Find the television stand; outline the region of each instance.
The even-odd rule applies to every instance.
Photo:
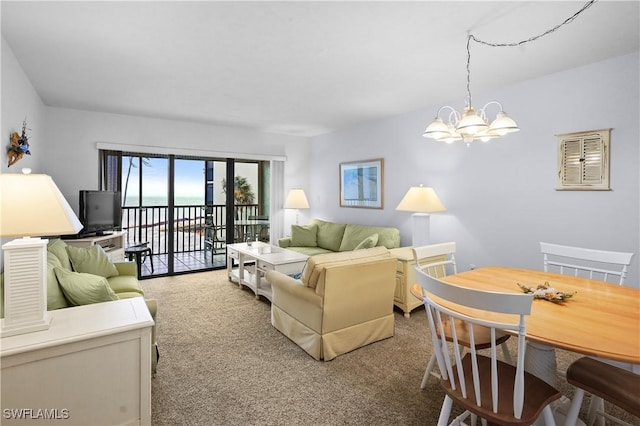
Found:
[[[104,235],[97,235],[71,239],[65,241],[68,245],[78,247],[89,247],[93,245],[100,245],[108,255],[112,262],[121,262],[125,261],[125,255],[124,251],[125,245],[125,231],[118,231]]]

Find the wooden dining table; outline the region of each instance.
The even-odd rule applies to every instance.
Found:
[[[559,303],[534,298],[530,314],[525,318],[527,344],[525,369],[553,385],[556,377],[555,349],[561,349],[580,354],[603,358],[617,362],[623,367],[640,375],[640,289],[590,279],[535,270],[505,267],[484,267],[460,273],[438,278],[442,281],[456,285],[488,291],[517,293],[523,291],[517,284],[532,288],[547,283],[556,290],[574,294],[571,298]],[[503,314],[488,313],[448,302],[441,302],[451,309],[472,317],[480,317],[500,321],[509,320]],[[418,298],[422,298],[421,287],[416,284],[410,291]],[[553,416],[564,415],[570,401],[566,398],[565,407],[556,412]],[[541,418],[535,425],[545,424]],[[565,417],[559,417],[559,425]]]
[[[634,365],[632,371],[640,373],[640,289],[585,278],[535,270],[505,267],[484,267],[440,278],[442,281],[461,286],[489,291],[518,293],[523,291],[517,284],[533,287],[547,283],[556,290],[575,294],[569,299],[560,303],[539,299],[534,299],[530,316],[526,316],[526,332],[528,341],[535,342],[581,354],[599,357]],[[471,309],[457,309],[468,315],[481,314]],[[496,319],[501,316],[495,313]]]

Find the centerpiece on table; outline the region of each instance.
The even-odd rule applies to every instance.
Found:
[[[528,294],[533,293],[535,299],[541,299],[557,303],[563,302],[573,297],[577,293],[568,293],[561,291],[557,290],[550,286],[549,282],[545,282],[545,283],[536,287],[530,287],[517,283],[517,284],[524,292]]]

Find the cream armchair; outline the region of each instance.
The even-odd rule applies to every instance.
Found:
[[[300,281],[276,271],[267,271],[266,278],[272,285],[271,324],[316,359],[325,361],[373,342],[394,336],[394,315],[393,308],[397,259],[383,246],[369,249],[348,252],[321,254],[310,257]]]

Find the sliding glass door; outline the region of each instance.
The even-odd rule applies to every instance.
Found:
[[[262,161],[249,161],[237,159],[220,159],[153,155],[102,151],[101,186],[105,189],[116,189],[121,191],[123,196],[123,229],[126,233],[126,245],[145,244],[152,249],[152,258],[143,262],[142,276],[168,275],[226,267],[226,244],[257,238],[269,242],[269,163]]]

